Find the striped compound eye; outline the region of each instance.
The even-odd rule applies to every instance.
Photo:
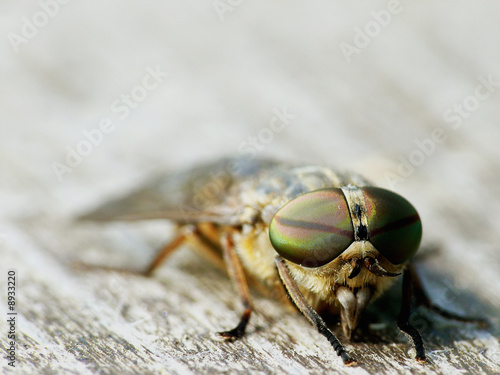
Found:
[[[320,267],[330,262],[339,256],[354,240],[354,231],[351,216],[345,196],[342,190],[338,188],[329,188],[304,194],[287,203],[275,215],[270,224],[269,231],[271,243],[277,253],[287,260],[306,267]],[[373,187],[358,188],[363,194],[366,206],[367,238],[382,255],[390,262],[397,265],[402,263],[411,258],[418,249],[422,235],[422,225],[417,211],[406,199],[395,193],[384,189]]]
[[[379,252],[389,261],[394,264],[400,264],[409,259],[414,255],[418,248],[422,237],[422,223],[416,210],[406,199],[395,193],[384,189],[373,187],[362,187],[365,198],[367,212],[368,230],[368,236],[370,241]]]
[[[297,264],[307,267],[319,267],[328,263],[339,256],[354,240],[354,232],[348,206],[342,190],[338,188],[329,188],[304,194],[285,204],[275,215],[270,224],[269,233],[272,245],[280,256]]]

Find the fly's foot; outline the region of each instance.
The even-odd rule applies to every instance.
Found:
[[[425,356],[421,357],[423,356],[417,356],[416,359],[417,362],[421,364],[423,364],[427,363],[427,360]]]
[[[244,329],[240,329],[239,326],[229,331],[217,332],[218,337],[226,341],[232,341],[240,338],[243,337],[244,333]]]
[[[218,337],[226,341],[234,340],[243,337],[247,325],[250,317],[251,311],[250,309],[247,309],[243,314],[238,325],[233,329],[228,331],[219,332],[217,333]]]
[[[346,358],[348,359],[344,360],[344,365],[348,366],[349,367],[353,366],[357,366],[357,361],[351,358]]]

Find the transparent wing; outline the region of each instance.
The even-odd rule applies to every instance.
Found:
[[[180,223],[210,222],[231,225],[238,224],[239,220],[238,213],[245,209],[238,197],[245,182],[256,178],[262,173],[278,164],[277,162],[266,160],[232,159],[227,158],[215,162],[203,164],[192,169],[158,177],[146,183],[131,193],[118,199],[108,202],[94,210],[77,218],[81,220],[104,221],[167,219]]]

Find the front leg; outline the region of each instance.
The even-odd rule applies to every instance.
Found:
[[[416,357],[417,361],[425,362],[426,360],[425,350],[422,338],[420,334],[416,328],[412,326],[409,322],[411,308],[412,292],[412,283],[411,272],[409,268],[406,268],[403,275],[402,302],[400,313],[398,317],[397,323],[400,330],[408,334],[412,339],[415,346],[416,352]]]
[[[330,329],[329,330],[324,321],[314,309],[308,303],[294,281],[284,261],[280,256],[276,256],[275,261],[280,278],[286,289],[290,298],[301,312],[316,328],[323,336],[327,338],[330,343],[334,348],[338,356],[340,356],[346,365],[352,365],[356,363],[348,354],[342,345]]]

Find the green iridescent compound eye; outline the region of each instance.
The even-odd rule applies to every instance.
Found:
[[[369,240],[382,255],[389,261],[394,264],[400,264],[409,259],[414,255],[418,248],[422,237],[422,227],[420,218],[416,210],[406,199],[395,193],[384,189],[373,187],[361,187],[365,197],[368,219],[368,232]]]
[[[345,197],[341,189],[335,188],[329,188],[304,194],[287,203],[276,213],[270,224],[269,232],[271,243],[279,255],[288,260],[306,267],[318,267],[328,263],[340,255],[354,240],[353,226]]]

